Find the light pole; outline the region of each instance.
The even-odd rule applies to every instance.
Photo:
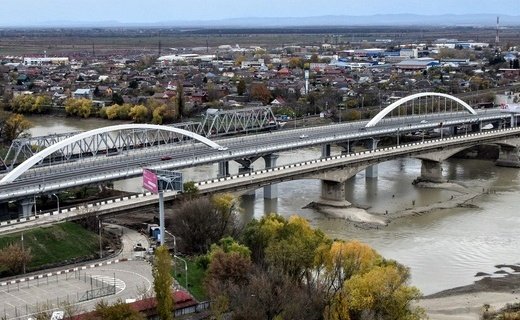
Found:
[[[102,223],[100,218],[98,214],[97,216],[98,221],[99,237],[99,242],[100,258],[103,258],[102,245]]]
[[[24,235],[22,231],[21,238],[22,253],[25,257],[24,242]],[[24,257],[23,262],[24,260],[23,265],[23,274],[27,273],[26,272],[26,268],[25,259]]]
[[[177,253],[176,237],[172,234],[172,233],[166,230],[165,229],[165,233],[167,233],[169,235],[173,237],[174,241],[174,257]]]
[[[55,194],[54,193],[52,194],[55,198],[56,196],[57,204],[57,208],[58,214],[60,210],[59,197]]]
[[[178,256],[174,255],[174,258],[176,258],[182,261],[183,263],[184,261],[185,267],[185,288],[188,292],[188,274],[187,261],[185,259],[181,258]]]

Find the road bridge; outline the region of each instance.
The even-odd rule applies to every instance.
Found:
[[[399,146],[399,137],[404,134],[429,130],[438,130],[441,137],[446,130],[446,135],[454,136],[461,133],[480,132],[485,125],[492,124],[494,128],[516,127],[517,120],[515,115],[501,113],[497,110],[474,111],[451,96],[437,93],[421,93],[402,99],[384,109],[369,122],[363,121],[319,127],[305,128],[216,140],[220,145],[209,148],[200,143],[193,141],[179,145],[165,145],[152,147],[145,150],[127,150],[123,153],[112,156],[97,157],[69,163],[31,169],[31,167],[58,150],[90,135],[86,133],[78,138],[71,137],[38,153],[0,179],[0,201],[10,201],[24,198],[29,211],[32,206],[28,200],[36,195],[49,194],[72,187],[141,176],[143,167],[154,169],[180,169],[204,164],[219,163],[219,175],[223,177],[230,175],[229,168],[229,161],[237,161],[242,165],[241,174],[252,170],[251,165],[262,156],[268,167],[276,167],[276,153],[283,151],[322,145],[323,157],[330,157],[330,144],[337,144],[344,148],[345,154],[352,153],[351,144],[356,141],[368,141],[370,149],[377,149],[377,140],[386,137],[392,137]],[[266,186],[266,197],[276,197],[275,187]],[[403,117],[385,118],[400,110],[411,114]],[[433,98],[429,103],[419,104],[416,99]],[[517,148],[510,145],[509,153],[513,158]],[[462,112],[453,107],[453,101],[459,107],[467,111]],[[377,176],[377,170],[372,169],[369,176]],[[188,135],[193,138],[195,134],[189,131]],[[110,127],[103,131],[111,131]],[[147,125],[132,125],[138,127]],[[509,156],[503,155],[504,160]]]
[[[200,194],[208,194],[220,192],[231,192],[251,190],[290,180],[303,179],[320,179],[322,183],[322,190],[319,198],[328,204],[335,203],[345,206],[345,181],[367,167],[379,163],[401,157],[412,157],[423,159],[423,166],[420,179],[427,181],[442,181],[442,173],[440,166],[433,168],[429,166],[430,160],[439,163],[460,150],[473,146],[483,144],[499,144],[503,146],[520,146],[520,127],[503,129],[423,141],[334,156],[280,166],[203,181],[196,183]],[[24,228],[54,223],[66,219],[70,220],[80,217],[88,212],[94,212],[98,215],[108,215],[123,211],[156,204],[159,196],[149,193],[137,195],[129,196],[114,200],[96,202],[78,207],[69,208],[20,219],[13,221],[0,223],[0,234],[14,232]],[[171,200],[179,196],[177,192],[165,192],[165,200]],[[518,155],[512,160],[517,167],[520,163]]]

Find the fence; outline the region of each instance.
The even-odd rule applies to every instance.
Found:
[[[112,278],[98,278],[88,274],[84,271],[78,270],[71,272],[39,277],[34,279],[14,284],[9,284],[0,288],[0,301],[3,305],[3,310],[0,308],[0,318],[5,319],[26,319],[31,316],[52,314],[52,311],[60,309],[72,309],[77,304],[81,302],[115,294],[116,292],[116,281],[115,276]],[[42,291],[46,293],[42,298]]]

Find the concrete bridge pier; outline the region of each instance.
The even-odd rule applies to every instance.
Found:
[[[249,173],[253,171],[253,167],[251,166],[241,166],[240,168],[239,166],[238,173],[240,174],[244,174]],[[255,197],[256,194],[256,190],[254,189],[250,189],[243,193],[243,195],[248,196]]]
[[[365,169],[365,178],[378,178],[378,165],[376,164],[370,166]],[[379,141],[378,139],[371,139],[369,143],[369,147],[371,150],[375,150],[377,149],[377,145]]]
[[[331,153],[331,145],[329,144],[324,144],[326,145],[322,145],[321,150],[321,157],[324,158],[330,157]]]
[[[339,181],[325,180],[321,179],[321,196],[318,202],[323,205],[341,208],[349,207],[352,204],[346,200],[346,181]]]
[[[496,161],[495,163],[497,166],[508,167],[520,168],[520,161],[518,152],[518,148],[510,146],[500,145],[499,146],[499,157]]]
[[[218,163],[218,177],[220,178],[229,176],[230,172],[229,171],[229,161],[222,161]]]
[[[31,216],[34,212],[33,207],[35,203],[35,199],[31,198],[26,198],[24,199],[23,199],[18,202],[19,212],[19,216],[24,218],[27,217]]]
[[[441,183],[445,181],[442,175],[442,171],[441,162],[423,159],[422,158],[421,172],[421,176],[417,180],[420,182],[426,182]]]
[[[276,184],[272,184],[264,187],[264,198],[267,199],[274,199],[278,197],[277,186]],[[265,168],[267,169],[271,168],[276,167],[276,161],[279,156],[276,154],[270,154],[263,157],[265,162]]]

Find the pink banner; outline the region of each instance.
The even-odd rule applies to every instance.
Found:
[[[158,189],[157,176],[155,173],[147,169],[143,169],[143,187],[149,191],[156,194],[158,193]]]

